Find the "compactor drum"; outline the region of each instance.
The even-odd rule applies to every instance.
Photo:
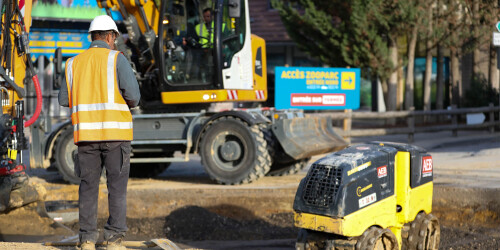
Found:
[[[295,226],[301,228],[296,245],[297,249],[438,249],[440,236],[440,227],[437,218],[431,214],[433,187],[433,168],[432,157],[422,148],[406,144],[383,142],[373,142],[366,144],[353,146],[327,156],[319,160],[312,165],[307,175],[301,182],[297,191],[294,203],[295,217]]]

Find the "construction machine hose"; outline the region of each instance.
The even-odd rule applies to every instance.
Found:
[[[30,70],[32,75],[33,75],[32,79],[35,86],[36,98],[37,99],[35,112],[34,113],[32,117],[24,124],[24,127],[28,127],[34,123],[38,118],[41,112],[43,101],[41,90],[38,78],[34,69],[33,63],[32,63],[30,54],[28,49],[28,51],[26,54],[26,62],[27,66]],[[28,33],[24,20],[23,14],[22,14],[18,4],[16,0],[15,3],[15,10],[20,18],[20,22],[21,28],[25,33]]]
[[[41,112],[42,104],[43,98],[42,100],[42,95],[40,86],[39,82],[38,77],[37,75],[34,75],[32,79],[34,83],[35,87],[36,96],[37,102],[35,111],[33,115],[24,125],[24,127],[28,127],[34,123],[38,118]]]

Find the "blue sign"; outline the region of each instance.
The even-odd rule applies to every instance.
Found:
[[[280,109],[296,108],[309,110],[344,109],[358,109],[360,105],[360,68],[327,68],[305,67],[275,67],[275,108]]]
[[[30,33],[30,50],[32,57],[33,62],[38,56],[43,55],[49,58],[53,58],[54,54],[56,48],[61,47],[63,56],[68,57],[75,56],[89,48],[91,42],[89,34],[85,31],[79,32],[57,32],[35,31],[32,30]]]

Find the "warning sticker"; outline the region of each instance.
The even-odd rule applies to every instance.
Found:
[[[373,193],[369,195],[360,199],[359,200],[359,208],[360,208],[364,207],[373,203],[377,200],[376,193]]]
[[[422,159],[422,177],[425,177],[432,176],[433,168],[433,163],[432,156],[424,156]]]
[[[387,176],[387,166],[382,166],[377,168],[377,172],[378,178],[382,178]]]

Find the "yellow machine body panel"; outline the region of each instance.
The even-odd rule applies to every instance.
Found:
[[[337,234],[350,237],[360,236],[368,227],[375,225],[385,228],[390,227],[398,223],[394,212],[396,205],[396,196],[392,196],[353,213],[342,218],[333,218],[325,216],[303,213],[295,213],[294,217],[296,227]]]
[[[252,47],[253,69],[254,90],[258,91],[262,91],[263,95],[262,97],[258,96],[250,101],[258,101],[267,100],[268,96],[267,85],[267,68],[266,47],[265,40],[257,35],[251,34]]]
[[[395,159],[396,171],[396,186],[397,202],[402,208],[401,212],[398,213],[398,221],[402,224],[413,221],[419,212],[424,211],[428,214],[432,211],[433,182],[429,182],[415,188],[411,188],[410,181],[410,153],[408,152],[399,151],[396,155]],[[398,167],[403,166],[405,167]]]
[[[159,13],[158,9],[153,1],[135,0],[122,0],[124,6],[126,10],[124,11],[127,13],[134,16],[138,22],[139,28],[143,33],[147,31],[148,27],[154,30],[155,34],[158,34],[158,29],[157,25],[159,21]],[[98,0],[97,3],[100,8],[105,8],[105,7],[116,10],[120,11],[120,6],[117,0],[107,0],[102,2]],[[147,21],[147,23],[143,21],[143,17],[141,14],[142,9],[144,12],[144,16]]]
[[[161,93],[162,101],[165,105],[166,104],[201,103],[226,102],[237,102],[252,101],[256,99],[256,95],[262,95],[255,90],[229,90],[223,89],[221,90],[204,90],[186,91],[164,92]]]
[[[140,14],[139,10],[135,4],[136,0],[125,0],[123,1],[126,7],[128,13],[133,15],[138,21],[139,28],[140,28],[143,33],[147,31],[147,29],[146,25],[147,25],[151,26],[149,27],[154,30],[155,34],[158,34],[158,27],[157,25],[159,21],[159,12],[153,1],[148,1],[141,6],[143,7],[148,23],[142,22],[141,14]],[[139,1],[142,2],[144,1]]]

